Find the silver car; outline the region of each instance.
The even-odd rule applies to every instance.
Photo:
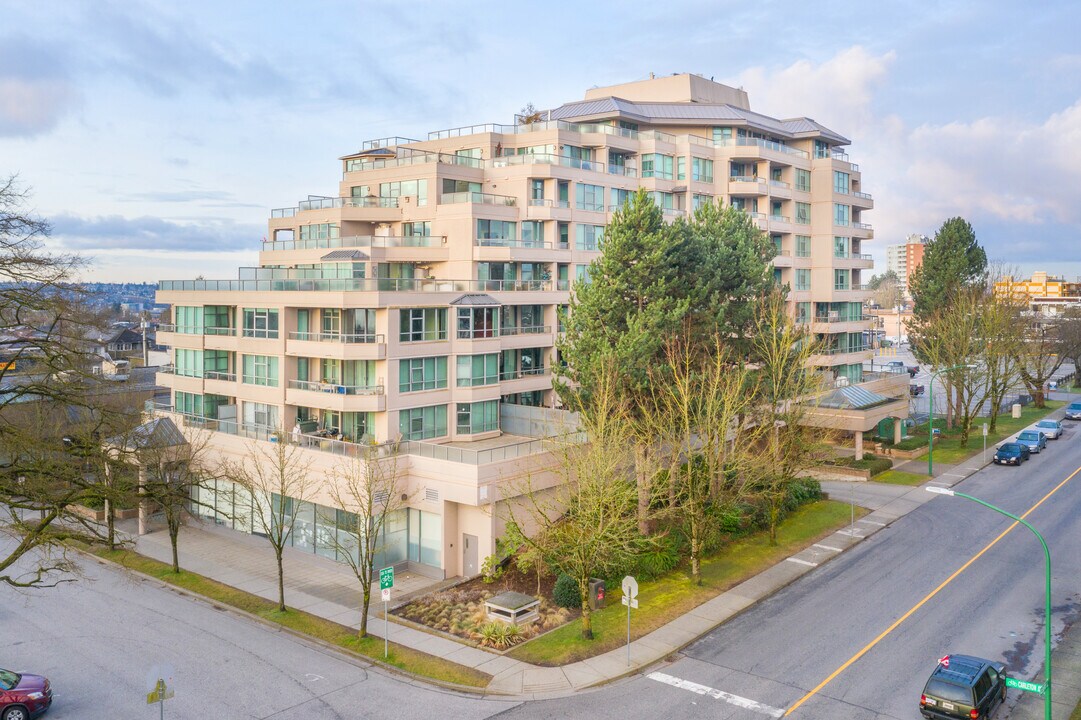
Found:
[[[1061,423],[1057,420],[1045,419],[1036,423],[1031,429],[1037,431],[1042,432],[1046,435],[1048,439],[1058,439],[1061,435],[1063,431]]]

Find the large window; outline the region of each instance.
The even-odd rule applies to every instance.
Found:
[[[850,280],[851,276],[851,271],[846,269],[834,269],[834,290],[847,290],[851,289],[851,284]]]
[[[399,389],[402,393],[445,388],[448,386],[447,369],[447,357],[438,357],[416,358],[401,359],[399,367]]]
[[[795,171],[795,189],[800,191],[809,192],[811,188],[811,173],[807,170],[797,168]]]
[[[576,207],[581,210],[598,211],[604,210],[604,190],[603,186],[594,185],[582,183],[576,183]]]
[[[839,258],[848,258],[850,255],[850,239],[847,237],[834,236],[834,257]]]
[[[340,237],[340,227],[336,225],[326,223],[318,224],[304,225],[300,226],[300,241],[308,241],[319,240]]]
[[[540,221],[523,221],[521,229],[521,242],[524,247],[544,247],[544,223]]]
[[[256,308],[243,308],[243,336],[248,337],[268,339],[278,339],[279,323],[279,313],[278,309]]]
[[[809,291],[811,286],[810,275],[810,270],[797,268],[795,271],[795,291]]]
[[[471,307],[457,308],[457,338],[462,339],[476,339],[497,337],[499,307],[489,306],[485,307]]]
[[[279,386],[278,371],[279,359],[273,356],[253,355],[243,355],[243,364],[242,383],[273,387]]]
[[[379,197],[397,197],[406,196],[417,197],[417,206],[423,206],[427,204],[428,196],[428,181],[424,179],[415,180],[397,181],[381,183],[379,187]]]
[[[610,203],[613,209],[618,209],[624,206],[630,199],[634,192],[635,191],[619,188],[611,188],[610,195],[611,203]]]
[[[797,235],[795,238],[795,257],[809,257],[810,255],[811,238],[808,236]]]
[[[652,177],[669,180],[673,180],[673,175],[674,157],[655,153],[650,154],[644,154],[641,161],[643,178],[648,178]]]
[[[850,175],[847,173],[839,171],[834,171],[834,192],[842,194],[849,194]]]
[[[600,245],[603,239],[604,226],[598,225],[576,224],[576,235],[575,250],[596,251],[600,250]]]
[[[831,157],[831,150],[829,144],[824,141],[818,140],[814,140],[814,158],[818,159]]]
[[[431,237],[431,221],[424,221],[422,222],[404,222],[402,225],[402,235],[405,237]]]
[[[836,203],[834,205],[834,224],[838,226],[848,226],[850,223],[850,206]]]
[[[203,361],[203,351],[188,349],[178,348],[174,350],[174,371],[176,375],[191,377],[203,377],[204,368]]]
[[[474,434],[499,430],[499,404],[497,400],[471,403],[457,403],[457,417],[456,430],[457,434]]]
[[[399,338],[401,342],[410,342],[447,340],[447,308],[402,308],[400,312],[400,334]]]
[[[466,387],[496,384],[499,380],[498,353],[489,354],[458,356],[457,360],[456,383],[457,387]]]
[[[686,166],[687,158],[683,156],[676,157],[676,180],[686,180]]]
[[[517,236],[517,223],[508,221],[485,219],[477,219],[477,238],[483,240],[491,240],[514,241]]]
[[[403,438],[409,440],[420,440],[447,436],[447,405],[438,405],[402,410],[399,414],[399,431]]]
[[[705,159],[694,157],[692,160],[692,180],[703,182],[712,183],[714,179],[714,161],[709,159]]]
[[[810,224],[811,220],[810,218],[811,208],[810,203],[795,202],[796,211],[795,222],[798,224]]]
[[[175,332],[183,334],[202,334],[204,326],[204,318],[203,307],[199,306],[194,307],[190,306],[175,306],[173,309],[173,315],[175,323]]]

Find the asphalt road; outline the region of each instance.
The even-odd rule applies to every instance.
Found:
[[[657,679],[639,676],[578,697],[526,704],[505,712],[507,718],[578,717],[601,714],[623,718],[764,718],[786,711],[905,614],[1010,525],[1010,520],[962,498],[938,497],[688,647],[675,661],[654,670],[667,676]],[[1043,668],[1044,570],[1040,545],[1031,533],[1019,525],[877,644],[787,717],[791,718],[865,720],[882,718],[919,719],[918,700],[924,682],[940,657],[949,653],[967,653],[1004,661],[1013,677],[1030,679]],[[990,466],[954,488],[1021,515],[1081,466],[1081,426],[1074,424],[1065,435],[1020,468]],[[1026,518],[1046,536],[1053,558],[1053,630],[1057,635],[1081,613],[1081,472]],[[1018,691],[1010,691],[1006,709],[1016,704]]]
[[[67,720],[159,718],[159,707],[146,705],[148,674],[154,665],[171,667],[175,697],[165,702],[165,718],[301,718],[308,720],[371,718],[484,718],[511,707],[513,703],[478,699],[415,684],[220,610],[147,581],[135,580],[115,569],[92,561],[84,563],[85,578],[56,588],[18,593],[0,586],[0,666],[48,676],[57,696],[46,720]]]

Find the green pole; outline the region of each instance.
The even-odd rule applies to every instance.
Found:
[[[1044,720],[1052,720],[1052,704],[1051,683],[1052,679],[1051,648],[1052,633],[1051,628],[1051,559],[1049,549],[1042,535],[1031,525],[1023,519],[989,503],[967,494],[942,488],[932,487],[927,490],[940,494],[954,495],[970,500],[1010,518],[1026,527],[1035,535],[1042,545],[1045,557],[1045,671],[1044,696]]]

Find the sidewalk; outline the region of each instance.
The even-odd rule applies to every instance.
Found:
[[[471,647],[441,636],[391,622],[387,637],[394,642],[494,676],[485,692],[524,699],[537,699],[563,696],[640,671],[678,651],[754,603],[765,598],[935,497],[921,487],[857,482],[822,482],[831,498],[873,510],[867,516],[631,643],[629,666],[626,646],[583,661],[553,668],[534,666],[486,649]],[[180,564],[184,568],[267,599],[277,600],[277,578],[273,554],[265,540],[203,523],[183,528],[180,543]],[[359,627],[361,594],[351,570],[331,560],[288,548],[284,556],[287,605],[353,628]],[[169,563],[171,555],[167,532],[160,531],[134,538],[136,552]],[[950,487],[981,468],[979,454],[958,466],[936,465],[933,483]],[[402,599],[401,590],[411,594],[434,588],[441,583],[405,573],[395,577],[396,600]],[[1073,677],[1056,669],[1055,688],[1081,685],[1081,652]],[[368,633],[383,638],[384,619],[371,614],[368,621]],[[920,472],[917,459],[909,471]],[[382,610],[377,598],[371,610]]]

